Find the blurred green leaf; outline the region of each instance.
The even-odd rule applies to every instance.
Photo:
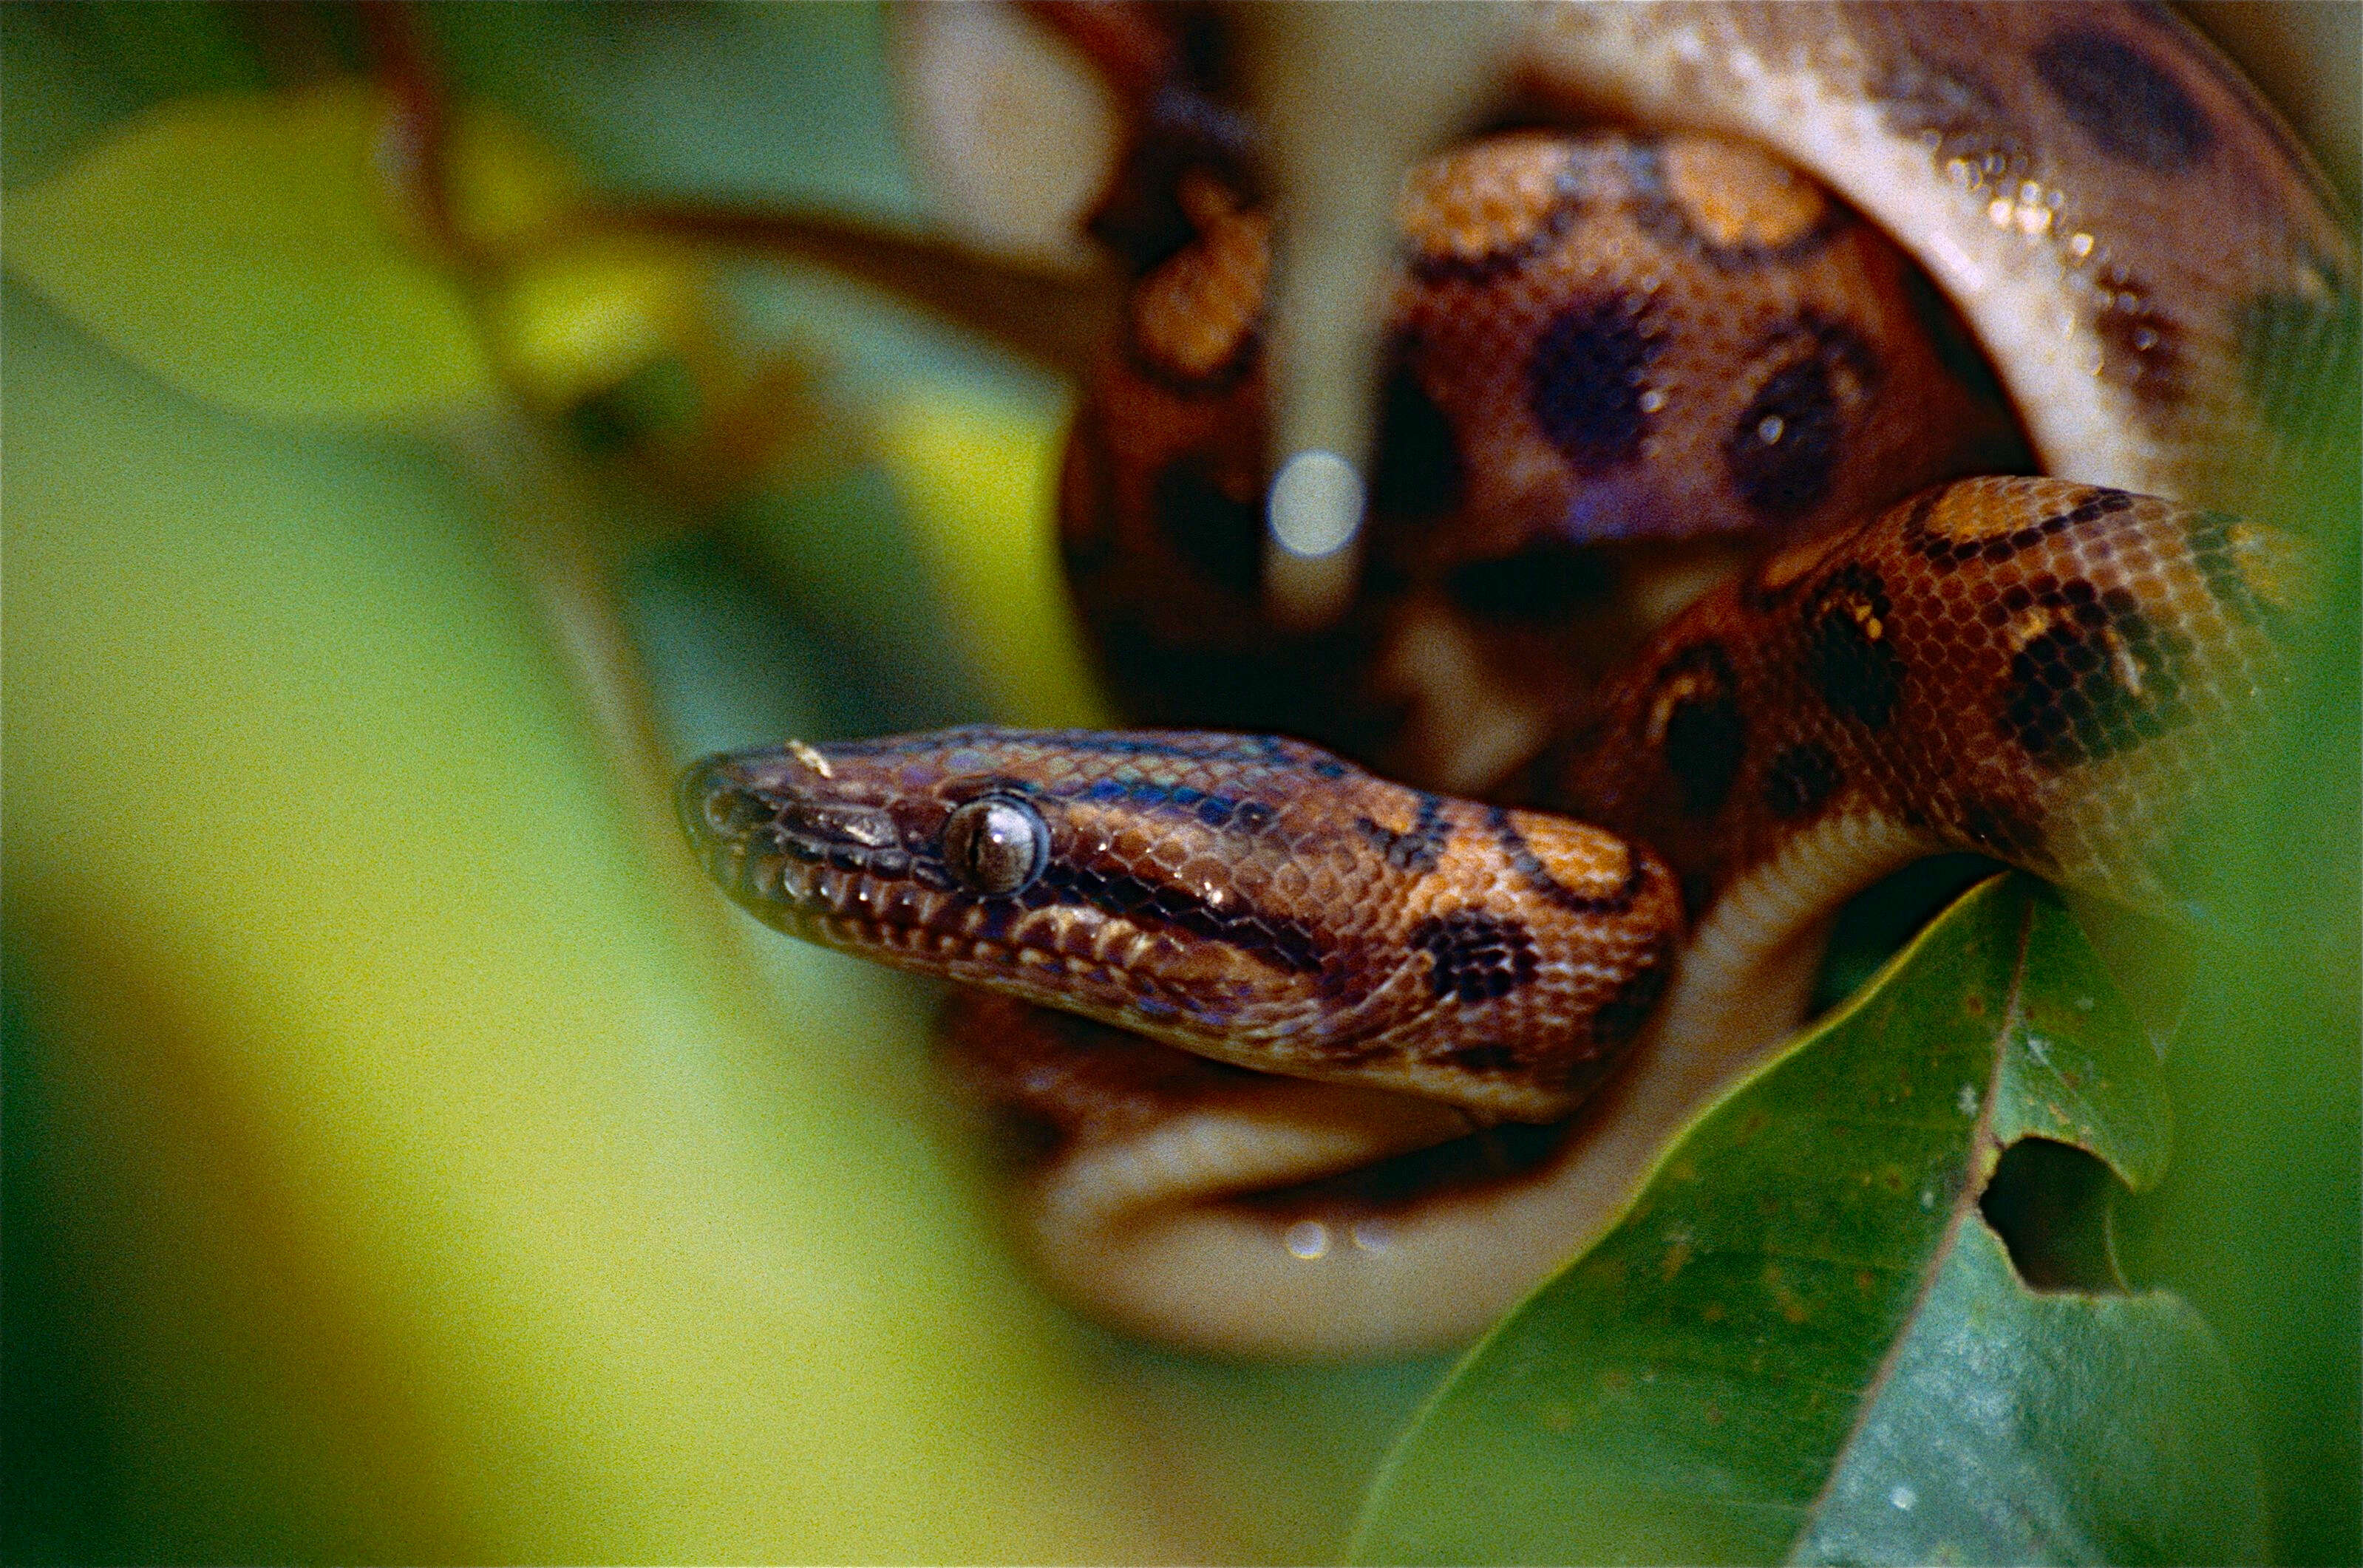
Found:
[[[415,254],[396,230],[375,164],[387,111],[382,94],[354,82],[283,94],[228,93],[179,99],[128,120],[55,177],[6,197],[7,269],[118,352],[205,400],[266,417],[350,424],[421,423],[491,395],[498,384],[463,300],[452,282]]]
[[[94,1341],[88,1561],[1103,1560],[1200,1554],[1168,1541],[1131,1465],[1137,1437],[1099,1394],[1071,1335],[1023,1279],[927,1120],[941,1091],[915,1051],[922,1005],[840,957],[780,944],[778,1007],[749,988],[733,952],[667,905],[533,613],[472,501],[427,444],[380,433],[267,429],[175,395],[15,288],[6,291],[6,982],[26,1008],[22,1070],[44,1095],[33,1132],[61,1259],[49,1276],[90,1309],[70,1325]]]
[[[2208,1329],[2178,1297],[2118,1289],[2102,1219],[2045,1204],[2086,1153],[2136,1190],[2164,1174],[2168,1112],[2155,1054],[2069,914],[2030,881],[2008,878],[1973,891],[1899,958],[1874,988],[1705,1117],[1667,1156],[1628,1220],[1483,1341],[1414,1425],[1380,1475],[1353,1556],[1368,1562],[2243,1561],[2264,1546],[2258,1464],[2241,1396]],[[2052,1154],[2028,1183],[2034,1204],[1996,1205],[2004,1149]],[[2021,1275],[2065,1275],[2077,1289],[2031,1289]],[[2015,1261],[1991,1217],[2026,1252]]]

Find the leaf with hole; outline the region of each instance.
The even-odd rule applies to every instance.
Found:
[[[2117,1187],[2147,1189],[2164,1174],[2169,1123],[2157,1055],[2066,910],[2036,883],[2011,877],[1982,884],[1932,926],[1860,997],[1709,1110],[1665,1157],[1625,1220],[1480,1342],[1400,1442],[1374,1485],[1352,1555],[1360,1562],[2188,1562],[2255,1560],[2264,1542],[2258,1460],[2243,1399],[2206,1325],[2176,1296],[2125,1290],[2110,1251],[2106,1203]]]

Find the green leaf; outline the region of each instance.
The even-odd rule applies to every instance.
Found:
[[[2208,1329],[2178,1297],[2122,1290],[2102,1229],[2079,1228],[2050,1177],[2064,1170],[2142,1189],[2163,1175],[2169,1130],[2156,1055],[2066,911],[2034,882],[2002,878],[1973,890],[1914,944],[1865,995],[1716,1105],[1669,1154],[1625,1221],[1481,1341],[1399,1444],[1375,1485],[1352,1556],[1361,1562],[2045,1562],[2255,1560],[2264,1547],[2258,1465],[2243,1399]],[[2040,1279],[2064,1270],[2078,1289],[2032,1289],[2020,1269]],[[2017,1264],[1988,1213],[2025,1250]]]
[[[131,119],[53,178],[6,198],[6,268],[117,352],[204,400],[264,417],[361,425],[423,423],[496,391],[495,376],[461,294],[398,234],[374,163],[387,110],[383,96],[361,83],[341,83],[288,94],[228,93],[178,99]]]

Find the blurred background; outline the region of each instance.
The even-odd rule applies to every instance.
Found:
[[[9,6],[0,8],[5,767],[5,1551],[8,1561],[1317,1560],[1335,1554],[1376,1459],[1448,1361],[1277,1369],[1177,1356],[1107,1335],[1047,1299],[1008,1253],[979,1141],[926,1059],[929,991],[727,918],[675,845],[662,791],[671,761],[716,747],[961,723],[1096,723],[1108,713],[1066,620],[1047,522],[1069,383],[815,265],[726,253],[634,214],[795,209],[923,229],[931,220],[888,88],[889,17],[873,6]],[[2226,854],[2241,887],[2176,1063],[2184,1132],[2170,1187],[2128,1216],[2128,1272],[2197,1300],[2255,1394],[2286,1559],[2353,1561],[2357,1529],[2356,511],[2350,462],[2310,502],[2333,522],[2329,628],[2279,771]],[[2353,199],[2353,8],[2219,6],[2206,18],[2278,72]],[[2291,42],[2303,11],[2347,18]]]

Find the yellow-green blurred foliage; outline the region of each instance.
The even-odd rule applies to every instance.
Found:
[[[669,735],[679,749],[960,717],[1070,723],[1095,717],[1041,528],[1063,393],[826,281],[717,280],[682,253],[537,237],[582,182],[549,144],[569,135],[606,181],[696,191],[752,172],[765,196],[893,207],[874,12],[561,12],[433,18],[464,89],[487,75],[553,127],[548,137],[466,102],[454,214],[493,260],[460,281],[383,195],[383,98],[350,75],[359,40],[345,13],[6,9],[6,623],[8,1556],[14,1560],[1037,1560],[1309,1554],[1327,1548],[1388,1423],[1433,1368],[1302,1377],[1186,1364],[1112,1342],[1047,1303],[1015,1264],[924,1058],[926,994],[818,953],[725,942],[682,912],[524,578],[498,472],[550,473],[550,441],[516,396],[562,404],[676,350],[693,326],[808,362],[838,450],[733,499],[736,552],[621,514],[571,520],[611,539]],[[560,509],[629,491],[584,457]],[[653,82],[671,106],[627,113]]]

